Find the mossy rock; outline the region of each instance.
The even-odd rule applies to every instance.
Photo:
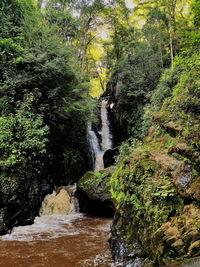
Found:
[[[114,221],[112,225],[112,234],[111,241],[113,254],[125,262],[130,262],[132,257],[132,263],[137,256],[146,259],[144,262],[150,261],[154,267],[162,264],[168,264],[171,259],[176,260],[182,260],[183,258],[196,256],[200,255],[199,242],[199,214],[200,210],[197,204],[186,205],[189,197],[189,202],[195,202],[199,197],[199,187],[194,185],[199,185],[199,177],[194,164],[189,165],[187,161],[181,155],[178,159],[170,153],[172,147],[176,142],[166,135],[156,134],[152,140],[147,139],[145,143],[135,148],[133,153],[129,154],[129,160],[119,162],[118,165],[111,178],[111,193],[117,204],[117,214],[119,215],[114,217]],[[125,248],[124,255],[120,255],[120,247],[122,243]],[[181,185],[187,177],[187,184]],[[135,249],[136,243],[140,250]]]
[[[107,168],[98,172],[94,172],[90,171],[86,172],[84,176],[80,179],[77,185],[78,189],[82,191],[92,200],[98,200],[104,202],[109,202],[113,204],[114,207],[114,201],[111,195],[110,191],[111,187],[110,186],[110,182],[111,174],[113,173],[114,169],[111,167]]]

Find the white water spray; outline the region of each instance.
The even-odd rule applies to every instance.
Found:
[[[90,122],[88,125],[88,139],[90,147],[92,154],[93,161],[94,171],[98,171],[102,169],[104,169],[104,165],[103,156],[106,151],[107,150],[112,148],[112,136],[110,132],[109,125],[108,115],[106,105],[107,107],[107,101],[103,100],[101,104],[101,130],[99,133],[101,136],[101,142],[99,145],[99,141],[96,133],[92,130],[92,126]]]
[[[101,116],[102,128],[100,133],[101,135],[102,140],[101,147],[102,152],[106,152],[105,151],[112,148],[112,137],[110,133],[109,123],[107,110],[106,105],[107,107],[107,101],[105,100],[102,101],[101,110]]]

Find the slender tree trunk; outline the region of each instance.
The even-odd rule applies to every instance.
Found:
[[[101,76],[97,70],[96,71],[99,78],[100,84],[103,91],[104,93],[105,91],[104,84],[102,80]]]
[[[173,41],[171,31],[170,29],[170,49],[171,61],[171,65],[173,65],[174,58],[173,45]]]

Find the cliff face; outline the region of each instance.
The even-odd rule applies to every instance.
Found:
[[[135,142],[130,145],[124,144],[121,147],[121,152],[117,160],[115,168],[109,168],[96,173],[88,172],[79,182],[78,187],[87,194],[88,198],[108,205],[112,204],[116,211],[114,217],[111,229],[111,234],[110,243],[114,260],[123,262],[125,266],[152,266],[167,265],[175,261],[189,258],[200,255],[200,205],[199,150],[192,145],[192,138],[198,133],[192,132],[190,142],[186,142],[186,138],[180,132],[182,127],[174,122],[164,122],[164,127],[157,113],[153,126],[149,130],[148,135],[143,142]],[[97,207],[95,203],[94,208]]]
[[[25,177],[22,172],[20,176],[16,174],[11,177],[5,177],[0,179],[0,234],[5,234],[11,230],[13,226],[19,225],[23,225],[32,223],[35,217],[38,213],[44,195],[48,193],[52,188],[52,184],[50,180],[39,177],[33,177],[29,172],[29,178]]]
[[[111,192],[117,202],[117,208],[112,227],[111,246],[115,259],[120,259],[125,262],[134,261],[136,257],[144,258],[145,266],[166,263],[171,259],[189,258],[200,254],[200,237],[199,233],[200,223],[200,211],[199,207],[200,195],[199,176],[197,168],[197,157],[193,158],[192,148],[185,143],[178,143],[178,139],[172,138],[169,134],[159,135],[159,128],[151,128],[153,135],[147,137],[145,142],[141,145],[136,145],[130,155],[122,160],[111,178]]]
[[[198,74],[199,66],[196,60],[199,56],[193,55],[184,66],[179,63],[179,77],[177,82],[172,91],[171,96],[164,100],[159,112],[153,112],[152,126],[149,130],[147,135],[142,142],[134,141],[132,145],[128,144],[124,144],[121,148],[122,152],[118,160],[116,169],[111,178],[111,193],[117,204],[116,212],[112,226],[112,236],[110,242],[115,260],[120,259],[125,263],[133,263],[139,259],[143,261],[144,266],[157,266],[161,264],[169,264],[170,261],[193,257],[200,255],[200,237],[199,233],[200,225],[200,171],[199,167],[200,159],[200,151],[199,147],[200,133],[199,125],[200,119],[199,106],[200,108],[199,79]]]

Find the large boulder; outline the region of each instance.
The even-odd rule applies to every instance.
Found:
[[[97,172],[90,171],[86,172],[84,176],[80,179],[77,185],[78,189],[78,193],[80,201],[79,200],[81,211],[83,212],[90,213],[94,213],[98,215],[113,215],[113,214],[115,207],[115,202],[111,195],[110,188],[111,190],[110,183],[110,178],[114,170],[112,167],[111,167],[104,170]]]

